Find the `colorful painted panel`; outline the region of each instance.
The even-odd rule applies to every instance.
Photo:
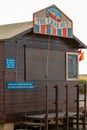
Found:
[[[51,7],[45,9],[36,13],[35,12],[33,19],[34,17],[34,33],[37,33],[51,35],[64,37],[68,37],[72,38],[72,32],[73,34],[72,29],[72,21],[57,8],[55,6],[51,6]]]

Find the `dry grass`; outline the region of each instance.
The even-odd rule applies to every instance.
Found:
[[[80,93],[83,93],[84,91],[84,84],[87,84],[87,75],[82,74],[84,75],[79,75],[79,79],[80,89]]]
[[[79,75],[79,80],[83,80],[87,81],[87,75],[83,74],[81,75]]]

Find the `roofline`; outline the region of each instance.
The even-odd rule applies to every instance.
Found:
[[[73,37],[76,41],[80,43],[79,47],[84,48],[86,48],[87,50],[87,46],[74,35],[73,36]]]
[[[27,33],[27,32],[30,32],[32,29],[33,28],[32,21],[29,21],[30,22],[12,23],[12,24],[0,25],[1,28],[1,32],[0,33],[1,33],[1,36],[0,36],[0,41],[5,41],[5,40],[8,40],[17,36]],[[18,33],[13,33],[13,31],[12,31],[13,34],[11,35],[11,31],[10,31],[10,33],[7,35],[8,32],[9,32],[9,28],[12,28],[12,27],[10,27],[10,25],[12,26],[12,25],[15,25],[15,26],[13,26],[14,27],[16,26],[16,24],[20,24],[22,26],[23,25],[24,26],[23,29],[20,29],[20,26],[19,26],[19,31],[18,31],[17,28],[15,32],[17,31]],[[3,28],[4,28],[4,30],[6,29],[6,31],[3,31]],[[5,33],[7,36],[5,37]],[[8,29],[8,32],[6,32],[7,30]],[[8,25],[8,28],[7,28]],[[28,25],[29,24],[29,26]],[[29,26],[31,26],[29,27]],[[17,25],[18,26],[18,25]],[[13,28],[14,29],[14,28]],[[11,30],[11,29],[10,29]]]
[[[25,33],[30,33],[32,31],[33,27],[30,28],[26,30],[27,31],[21,32],[21,33],[16,35],[12,37],[11,38],[14,38],[19,36],[22,35],[20,36],[27,34]],[[11,39],[10,38],[8,39],[7,40]]]

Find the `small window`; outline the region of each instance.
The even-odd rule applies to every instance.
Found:
[[[78,80],[78,54],[76,53],[67,52],[66,55],[66,79],[69,80]]]

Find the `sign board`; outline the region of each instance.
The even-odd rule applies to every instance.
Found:
[[[16,60],[13,58],[6,58],[5,65],[6,63],[6,69],[12,69],[16,68]]]
[[[72,33],[73,28],[72,30],[72,20],[70,19],[61,11],[54,5],[53,5],[49,7],[37,12],[33,14],[33,19],[34,23],[33,28],[34,26],[34,31],[33,29],[34,33],[36,33],[50,35],[58,36],[63,37],[67,37],[72,38],[73,34]]]
[[[23,90],[30,89],[34,88],[35,84],[34,86],[34,82],[7,82],[6,84],[6,88],[9,90]]]

